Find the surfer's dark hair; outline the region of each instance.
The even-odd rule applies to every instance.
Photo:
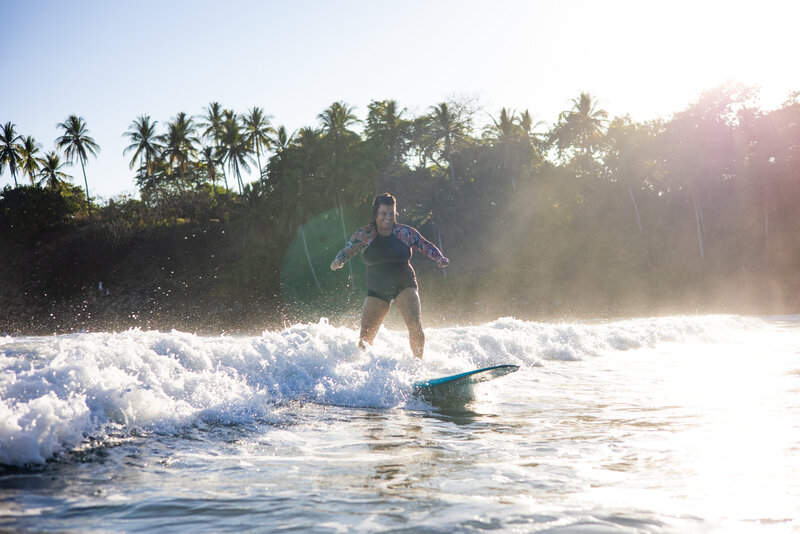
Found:
[[[385,205],[393,207],[396,212],[396,198],[388,192],[383,194],[379,195],[374,198],[372,211],[373,211],[372,221],[376,226],[377,213],[380,205]]]

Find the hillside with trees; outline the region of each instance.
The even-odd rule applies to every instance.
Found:
[[[363,263],[358,259],[334,274],[327,266],[353,230],[369,221],[371,197],[388,190],[399,199],[399,220],[416,227],[452,260],[444,273],[418,254],[414,257],[427,324],[468,323],[503,316],[547,320],[683,313],[797,313],[800,302],[800,92],[774,110],[761,110],[756,89],[732,83],[712,89],[668,119],[637,123],[628,116],[610,117],[592,94],[580,93],[554,124],[543,124],[529,110],[480,110],[470,102],[443,101],[414,116],[394,100],[373,100],[361,121],[348,103],[335,102],[318,114],[314,125],[290,132],[257,106],[240,114],[213,101],[196,116],[181,111],[164,123],[145,115],[133,119],[124,136],[130,145],[124,150],[140,195],[96,202],[85,163],[99,150],[85,121],[74,114],[60,124],[54,150],[48,152],[9,121],[0,125],[0,162],[15,182],[0,193],[0,333],[51,333],[83,329],[174,328],[201,332],[253,332],[299,320],[316,321],[322,316],[348,324],[356,320],[363,300]],[[251,172],[260,178],[247,184],[243,176]]]

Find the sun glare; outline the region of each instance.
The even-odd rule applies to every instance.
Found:
[[[755,355],[741,352],[734,344],[727,351],[692,360],[693,371],[680,381],[679,397],[705,415],[693,428],[676,436],[674,449],[685,454],[686,475],[694,498],[702,498],[705,514],[714,514],[718,517],[748,521],[770,518],[774,520],[790,520],[780,515],[797,507],[787,496],[792,493],[780,482],[787,480],[787,470],[793,470],[790,450],[799,438],[797,428],[786,425],[787,408],[782,394],[789,385],[786,376],[777,371],[781,366],[769,358],[753,360]]]
[[[646,118],[678,111],[696,99],[702,91],[730,81],[739,82],[760,88],[762,106],[769,109],[779,106],[792,91],[800,87],[800,76],[794,67],[793,21],[800,19],[800,3],[785,2],[758,4],[738,2],[640,3],[614,9],[603,3],[597,3],[591,16],[576,31],[593,34],[598,42],[597,51],[588,48],[586,72],[580,83],[600,96],[617,94],[614,112],[630,112],[637,118]],[[589,62],[601,65],[602,72],[597,72]],[[597,57],[601,50],[609,57]]]

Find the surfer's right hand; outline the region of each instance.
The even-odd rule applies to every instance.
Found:
[[[330,266],[331,270],[335,271],[341,268],[342,268],[343,265],[334,260],[331,264]]]

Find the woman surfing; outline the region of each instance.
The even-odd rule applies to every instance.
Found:
[[[421,322],[421,307],[415,273],[410,263],[413,248],[417,249],[436,262],[441,269],[450,263],[435,246],[420,235],[416,229],[397,222],[396,200],[389,192],[375,197],[373,204],[373,219],[371,223],[357,230],[331,263],[331,270],[337,270],[362,250],[366,269],[367,294],[362,311],[359,346],[364,349],[365,343],[372,344],[379,328],[394,302],[399,310],[408,329],[410,346],[414,356],[421,359],[424,351],[425,337]]]

